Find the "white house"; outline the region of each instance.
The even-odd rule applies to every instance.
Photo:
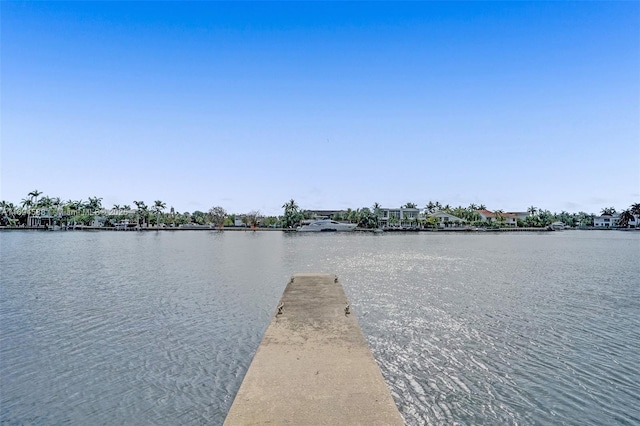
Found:
[[[518,219],[524,221],[530,216],[530,213],[528,212],[506,212],[506,213],[511,215],[515,215],[517,220]]]
[[[433,217],[438,220],[438,226],[441,228],[458,227],[463,226],[467,223],[465,220],[445,212],[441,211],[436,211],[428,216]]]
[[[594,227],[599,228],[612,228],[616,226],[620,214],[615,214],[613,215],[606,215],[598,216],[594,217]]]
[[[379,219],[381,227],[394,226],[415,226],[416,222],[416,219],[420,218],[420,209],[416,208],[407,208],[402,207],[398,208],[379,208]]]

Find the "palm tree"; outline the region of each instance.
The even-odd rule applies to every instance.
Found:
[[[298,211],[299,207],[295,201],[294,199],[291,199],[283,205],[282,208],[287,209],[294,210]]]
[[[137,223],[139,227],[140,225],[140,218],[142,217],[143,221],[142,225],[144,225],[147,214],[148,208],[144,202],[145,201],[133,201],[137,208],[137,217],[138,215]]]
[[[60,198],[59,197],[55,197],[51,199],[52,207],[54,209],[55,213],[55,221],[59,223],[62,217],[62,210],[61,205],[62,203]]]
[[[550,225],[553,221],[553,217],[550,211],[549,210],[545,210],[539,209],[537,217],[539,221],[539,225],[543,227]]]
[[[166,208],[166,204],[159,200],[155,200],[154,203],[153,210],[156,212],[157,216],[156,223],[156,227],[159,227],[160,222],[160,215],[165,208]]]
[[[38,207],[49,208],[52,206],[53,202],[51,198],[47,196],[43,197],[36,203],[37,208]]]
[[[527,210],[527,211],[530,215],[531,216],[535,215],[538,210],[535,206],[531,205]]]
[[[93,212],[97,212],[97,211],[101,210],[102,206],[101,202],[103,198],[99,197],[89,197],[88,201],[87,208]]]
[[[416,204],[411,202],[407,202],[404,206],[401,207],[406,208],[408,209],[411,208],[416,208],[417,206]]]
[[[618,219],[618,223],[617,226],[625,228],[628,227],[630,221],[634,221],[635,219],[634,215],[633,214],[630,209],[628,209],[622,211]]]
[[[48,196],[44,196],[35,204],[38,214],[38,226],[42,226],[42,220],[43,216],[48,216],[47,223],[52,224],[52,216],[51,208],[53,204],[53,200]]]
[[[359,211],[358,226],[364,228],[373,229],[378,228],[379,224],[379,219],[377,215],[368,208],[364,207]]]
[[[611,216],[615,214],[616,213],[616,209],[613,207],[607,207],[609,208],[604,208],[601,210],[601,214],[604,215],[609,215]]]
[[[629,210],[630,210],[632,214],[640,216],[640,203],[636,203],[631,205]]]
[[[388,224],[391,226],[396,226],[400,221],[398,217],[394,214],[390,214],[390,216],[388,220]]]
[[[27,218],[26,227],[30,226],[30,219],[31,209],[33,206],[33,201],[31,197],[27,198],[25,198],[21,200],[22,209],[27,211]]]
[[[299,211],[299,207],[296,203],[294,199],[292,199],[284,204],[283,204],[282,208],[284,208],[283,227],[286,228],[290,228],[296,225],[301,219],[301,214]]]
[[[381,205],[377,202],[374,202],[373,206],[372,207],[372,211],[376,218],[376,227],[379,227],[380,225],[380,219],[382,216],[382,209]]]
[[[431,201],[429,201],[425,207],[425,209],[429,215],[430,214],[433,213],[435,209],[435,204]]]
[[[28,195],[29,197],[34,198],[35,198],[32,205],[35,206],[37,206],[38,197],[43,193],[42,192],[37,190],[38,189],[31,191]]]

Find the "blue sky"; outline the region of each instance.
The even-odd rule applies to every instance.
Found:
[[[621,209],[640,201],[640,2],[269,3],[149,2],[1,2],[1,198],[18,204],[34,188],[65,200],[102,196],[104,206],[161,200],[181,211],[206,210],[217,204],[236,214],[258,209],[265,214],[281,214],[283,204],[293,197],[305,209],[361,208],[377,202],[392,208],[411,201],[423,207],[430,200],[454,205],[485,204],[488,208],[523,212],[530,204],[553,211],[596,212],[609,205]]]

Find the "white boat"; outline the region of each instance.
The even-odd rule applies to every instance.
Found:
[[[549,225],[549,229],[555,231],[560,231],[566,229],[566,225],[562,222],[554,222]]]
[[[114,226],[116,229],[117,230],[126,230],[129,226],[129,221],[127,220],[122,220],[118,223],[114,224]]]
[[[335,221],[328,219],[321,219],[323,220],[318,220],[306,225],[301,226],[297,228],[297,232],[347,232],[352,231],[356,228],[357,224],[343,223]]]

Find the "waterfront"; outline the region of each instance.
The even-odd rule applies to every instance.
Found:
[[[71,423],[188,424],[221,424],[290,275],[296,272],[325,272],[338,274],[398,406],[408,424],[449,423],[476,424],[632,424],[640,422],[640,372],[635,361],[640,348],[639,234],[634,232],[596,231],[500,234],[395,234],[307,235],[266,232],[207,232],[168,233],[14,232],[0,234],[1,252],[0,408],[3,422],[48,424]]]

